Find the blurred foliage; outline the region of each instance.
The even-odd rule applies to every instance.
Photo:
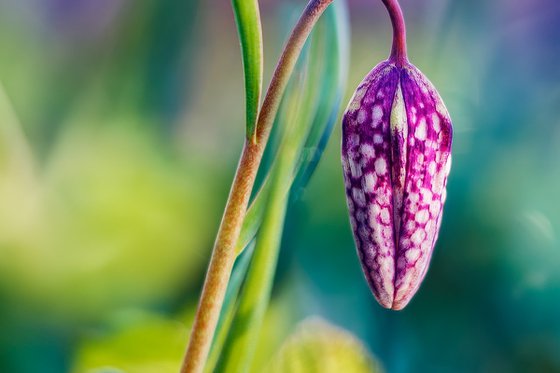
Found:
[[[188,331],[182,322],[174,321],[156,314],[148,314],[136,311],[123,312],[111,325],[116,332],[97,335],[88,335],[88,339],[83,343],[76,355],[76,362],[71,372],[77,373],[84,372],[107,373],[127,372],[134,373],[145,373],[154,372],[169,373],[176,372],[184,352],[184,347],[188,338]],[[188,316],[183,315],[182,321],[186,319],[192,320],[195,313],[191,311]]]
[[[25,213],[25,226],[12,227],[3,223],[1,273],[6,282],[20,283],[21,287],[5,289],[9,296],[30,298],[31,303],[47,312],[62,313],[66,318],[89,320],[97,318],[100,313],[124,305],[167,300],[183,281],[192,282],[197,278],[196,270],[205,260],[195,252],[205,245],[211,232],[197,216],[205,215],[213,203],[206,191],[204,170],[195,165],[182,164],[169,160],[146,131],[129,131],[118,122],[108,128],[100,131],[86,126],[72,126],[59,141],[52,153],[49,163],[33,183],[25,188],[12,189],[10,194],[3,194],[6,200],[5,206],[23,201],[30,206],[23,210],[15,206],[10,211]],[[187,224],[192,230],[186,235],[183,228]],[[6,222],[14,221],[13,216],[5,216]],[[8,181],[17,180],[17,174]]]
[[[315,373],[335,373],[340,372],[373,373],[382,371],[379,366],[370,356],[362,344],[346,331],[339,329],[320,319],[309,319],[303,321],[294,333],[290,335],[279,351],[268,365],[266,371],[270,372]]]

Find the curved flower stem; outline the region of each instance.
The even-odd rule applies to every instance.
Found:
[[[395,61],[399,67],[408,62],[406,42],[406,30],[404,18],[401,8],[397,0],[382,0],[382,1],[386,7],[390,17],[393,28],[393,41],[390,59]]]
[[[257,123],[256,134],[254,141],[246,141],[244,146],[214,246],[213,251],[194,322],[189,343],[181,369],[181,373],[202,372],[207,358],[220,313],[236,254],[235,250],[251,193],[266,144],[284,91],[305,42],[316,22],[327,7],[334,0],[310,0],[287,42],[274,73],[260,112]]]

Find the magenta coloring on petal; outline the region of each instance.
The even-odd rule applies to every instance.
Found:
[[[364,79],[351,100],[343,119],[342,160],[350,220],[363,270],[374,295],[383,307],[398,310],[405,307],[418,289],[427,271],[440,226],[445,195],[445,188],[451,162],[451,148],[452,130],[450,117],[438,93],[428,80],[419,70],[409,63],[399,66],[390,60],[377,65]]]

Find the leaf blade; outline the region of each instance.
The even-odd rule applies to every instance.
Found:
[[[350,35],[349,18],[347,6],[343,0],[332,4],[329,12],[325,12],[325,21],[328,26],[325,31],[325,37],[329,44],[326,51],[324,80],[322,78],[321,94],[318,105],[319,109],[313,119],[312,128],[308,137],[301,159],[301,164],[292,189],[303,188],[308,182],[315,170],[331,135],[340,113],[342,101],[346,87],[349,67],[349,53]]]
[[[328,30],[340,19],[331,16],[321,20],[314,31],[301,57],[283,98],[277,120],[283,129],[281,136],[282,139],[268,175],[254,199],[248,211],[236,249],[238,255],[248,243],[257,235],[254,256],[241,292],[229,332],[224,342],[216,371],[243,371],[250,365],[252,353],[269,299],[289,198],[294,179],[301,167],[306,167],[308,162],[302,162],[304,148],[315,139],[329,137],[331,130],[324,131],[324,123],[315,128],[318,120],[328,121],[326,127],[332,130],[333,116],[330,112],[338,113],[341,95],[337,92],[321,92],[322,89],[334,87],[338,89],[345,80],[341,78],[346,72],[340,63],[338,53],[345,53],[344,48],[336,48],[334,53],[329,52],[329,37],[335,36]],[[333,59],[331,71],[324,63],[325,56],[329,59]],[[312,131],[320,132],[319,136],[313,136]],[[327,115],[321,115],[321,111],[328,111]],[[327,9],[327,14],[334,11]],[[331,105],[337,106],[332,111]],[[334,73],[332,78],[327,75]]]
[[[279,252],[288,203],[289,184],[285,180],[292,180],[302,143],[302,136],[298,126],[301,122],[302,108],[305,102],[308,78],[308,56],[302,55],[302,59],[298,61],[299,69],[293,75],[281,105],[286,109],[280,112],[279,121],[285,128],[279,150],[267,180],[268,190],[261,190],[266,205],[263,211],[262,222],[256,238],[256,244],[251,264],[247,270],[247,275],[238,299],[238,304],[216,368],[218,372],[230,372],[247,371],[252,361],[254,348],[269,300]]]
[[[321,48],[310,48],[308,59],[324,61],[326,65],[321,70],[321,75],[317,77],[316,71],[310,74],[310,81],[314,84],[318,82],[317,87],[307,88],[307,96],[313,96],[318,92],[320,96],[318,102],[312,105],[313,109],[301,114],[299,120],[301,125],[305,121],[313,121],[308,133],[296,173],[290,179],[282,180],[287,198],[291,190],[295,191],[306,185],[314,171],[331,134],[340,112],[342,99],[344,94],[348,72],[349,36],[349,23],[347,5],[345,1],[334,2],[328,9],[312,34],[311,41],[323,44]],[[268,178],[262,185],[252,202],[247,212],[236,248],[236,255],[239,255],[255,236],[261,224],[266,206],[266,197],[270,184]],[[292,85],[287,90],[285,97],[305,89],[301,86],[296,87]],[[280,113],[286,112],[284,101]],[[279,118],[282,123],[286,121]]]
[[[258,116],[262,88],[263,72],[263,51],[262,30],[258,0],[232,0],[232,5],[234,12],[242,53],[245,81],[246,115],[246,136],[248,140],[255,141],[256,129],[256,124]]]

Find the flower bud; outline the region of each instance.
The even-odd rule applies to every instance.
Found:
[[[449,115],[441,98],[433,86],[419,70],[409,63],[397,64],[390,60],[379,64],[365,77],[352,98],[343,119],[342,159],[350,220],[362,268],[375,297],[383,307],[398,310],[405,307],[418,289],[427,271],[442,219],[442,210],[446,195],[445,189],[451,162],[452,125]]]

